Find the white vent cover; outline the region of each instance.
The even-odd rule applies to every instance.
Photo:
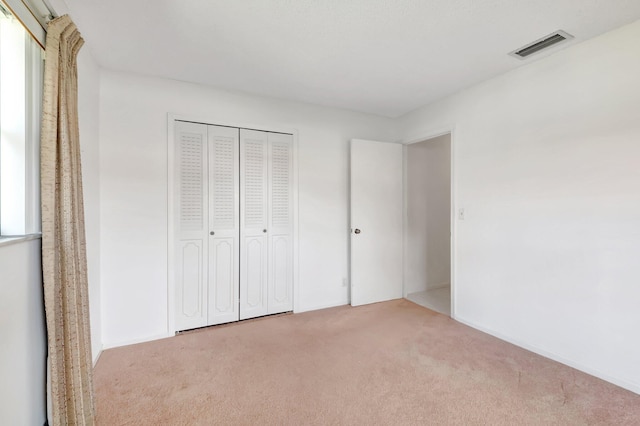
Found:
[[[509,55],[520,59],[524,59],[534,54],[574,38],[574,37],[561,29],[550,34],[524,46],[509,53]]]

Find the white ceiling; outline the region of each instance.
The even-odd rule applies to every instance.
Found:
[[[640,0],[196,0],[65,0],[90,49],[103,67],[199,83],[227,89],[396,117],[474,84],[547,55],[542,53],[523,61],[510,57],[507,53],[561,28],[577,38],[564,46],[582,41],[640,18]]]

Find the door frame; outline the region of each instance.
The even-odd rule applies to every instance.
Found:
[[[447,126],[435,128],[421,133],[417,136],[404,139],[400,142],[404,145],[403,152],[403,232],[404,236],[403,251],[403,297],[407,298],[406,279],[406,256],[407,248],[406,244],[407,240],[408,206],[407,179],[407,146],[416,143],[424,142],[450,133],[450,147],[451,151],[450,170],[450,189],[451,193],[450,208],[450,231],[451,235],[450,260],[451,312],[451,318],[456,320],[456,252],[457,230],[456,199],[456,191],[455,154],[456,126],[452,124]]]
[[[299,301],[299,237],[298,180],[298,130],[277,125],[240,123],[193,115],[184,115],[168,113],[167,120],[167,242],[167,336],[176,335],[175,314],[175,282],[174,278],[175,268],[175,249],[173,243],[175,239],[175,216],[173,206],[176,196],[174,192],[175,156],[175,121],[182,121],[208,125],[246,129],[268,132],[291,134],[293,139],[293,232],[293,313],[300,312]]]

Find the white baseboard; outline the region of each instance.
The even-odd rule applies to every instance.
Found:
[[[428,284],[426,290],[434,290],[447,287],[450,287],[450,282],[443,282],[445,283],[433,284]]]
[[[93,357],[93,367],[95,367],[103,351],[102,347],[101,349],[98,350],[97,354],[94,354]]]
[[[147,342],[172,337],[176,334],[172,333],[164,333],[162,334],[156,335],[124,341],[108,342],[103,343],[103,347],[102,350],[112,349],[113,348]]]
[[[433,284],[428,284],[424,287],[420,289],[406,292],[403,297],[405,298],[410,295],[412,294],[419,293],[426,291],[434,290],[447,287],[450,287],[450,282],[445,282],[441,283]]]
[[[542,356],[576,369],[628,390],[640,395],[640,384],[627,381],[627,380],[611,376],[596,369],[578,363],[546,350],[539,348],[498,332],[489,329],[464,319],[456,315],[455,320],[468,326],[493,336],[499,339],[535,353]]]
[[[172,337],[176,333],[165,333],[162,334],[144,337],[130,340],[110,342],[103,342],[102,348],[101,352],[109,349],[141,343]],[[349,303],[345,301],[339,301],[321,305],[316,305],[309,307],[303,307],[298,310],[294,310],[294,313],[299,313],[323,309],[347,305]],[[97,362],[97,358],[94,363]]]
[[[349,301],[342,301],[332,302],[330,303],[318,305],[314,305],[310,307],[303,307],[296,311],[293,312],[295,313],[299,313],[313,311],[323,309],[331,308],[341,306],[349,305]]]

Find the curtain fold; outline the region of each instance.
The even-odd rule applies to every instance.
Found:
[[[42,259],[44,294],[48,341],[51,416],[50,425],[88,425],[94,423],[94,413],[87,271],[81,167],[77,105],[77,55],[84,42],[70,17],[66,15],[49,22],[46,43],[42,126],[41,133],[41,195],[42,217]]]

